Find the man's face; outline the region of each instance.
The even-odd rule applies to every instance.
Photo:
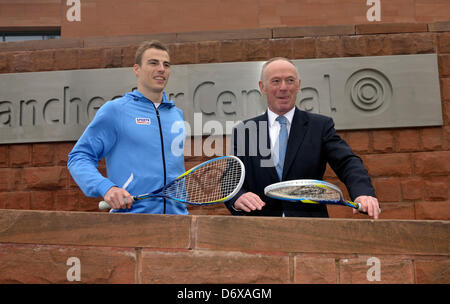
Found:
[[[132,67],[137,77],[138,84],[146,90],[157,93],[159,93],[163,91],[168,81],[170,73],[170,59],[168,53],[165,51],[154,48],[150,48],[145,51],[142,56],[141,65],[136,64]]]
[[[259,82],[260,90],[267,98],[268,108],[275,113],[279,115],[283,115],[294,107],[295,105],[297,95],[300,89],[300,80],[296,69],[290,62],[283,60],[276,60],[267,65],[263,75],[263,79]]]

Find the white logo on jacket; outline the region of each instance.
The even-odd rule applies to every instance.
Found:
[[[150,125],[151,123],[151,122],[150,118],[136,118],[136,124],[143,125]]]

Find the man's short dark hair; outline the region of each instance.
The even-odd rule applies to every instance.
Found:
[[[149,41],[144,41],[138,48],[135,55],[135,64],[141,65],[142,63],[142,56],[144,52],[148,49],[154,48],[159,50],[166,51],[168,54],[169,52],[168,48],[164,45],[164,44],[157,40],[153,40]]]

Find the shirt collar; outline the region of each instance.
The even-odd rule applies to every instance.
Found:
[[[273,112],[269,109],[267,109],[268,114],[268,118],[269,126],[272,127],[275,122],[276,119],[279,115]],[[291,125],[295,110],[295,107],[292,108],[292,109],[283,115],[288,121],[288,124]]]

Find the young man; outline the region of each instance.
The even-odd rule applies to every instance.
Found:
[[[101,196],[109,203],[114,212],[151,213],[188,214],[186,205],[162,198],[150,198],[133,202],[131,196],[154,191],[174,179],[185,171],[183,154],[178,152],[184,150],[184,140],[179,145],[176,150],[172,152],[172,144],[175,139],[179,142],[180,136],[184,138],[184,128],[172,128],[173,124],[184,126],[184,113],[168,99],[164,91],[170,75],[170,58],[167,48],[157,40],[142,43],[137,50],[133,70],[137,78],[137,90],[127,93],[123,97],[109,101],[101,107],[78,141],[69,155],[68,168],[73,178],[85,194],[92,197]],[[107,177],[102,176],[97,169],[98,161],[103,158],[106,160]],[[127,183],[126,189],[121,188]]]
[[[261,91],[267,98],[268,111],[264,114],[246,121],[233,130],[232,147],[232,153],[242,160],[246,168],[246,178],[242,189],[234,198],[226,203],[232,214],[237,215],[247,214],[251,215],[282,216],[328,217],[326,206],[310,204],[295,204],[269,198],[264,195],[264,189],[267,185],[281,181],[299,179],[315,179],[322,180],[328,162],[340,179],[345,183],[352,199],[362,204],[362,208],[371,216],[378,219],[378,202],[367,171],[364,167],[360,158],[353,153],[350,148],[336,133],[332,119],[328,117],[299,110],[295,107],[296,97],[300,90],[301,83],[296,66],[289,60],[285,58],[273,58],[263,65],[259,86]],[[270,149],[270,156],[263,153],[264,148]],[[271,166],[264,165],[269,159],[273,160]],[[257,146],[257,153],[250,153]],[[284,140],[284,144],[276,145]],[[283,147],[286,152],[282,153]]]

